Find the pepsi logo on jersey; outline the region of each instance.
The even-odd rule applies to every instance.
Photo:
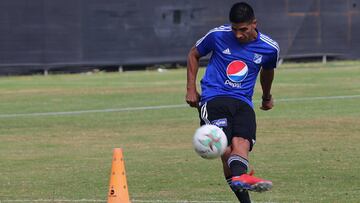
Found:
[[[240,60],[233,60],[227,67],[226,74],[229,80],[226,80],[225,83],[226,84],[231,86],[234,87],[240,88],[241,86],[240,82],[242,82],[246,77],[248,73],[248,67],[246,63]]]

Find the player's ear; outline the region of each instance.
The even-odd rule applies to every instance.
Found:
[[[257,21],[258,20],[254,19],[251,24],[252,24],[252,26],[254,29],[257,28]]]

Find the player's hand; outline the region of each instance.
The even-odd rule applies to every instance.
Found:
[[[266,111],[272,109],[274,105],[274,103],[272,95],[271,94],[268,98],[262,97],[262,107],[261,105],[260,109]]]
[[[191,107],[196,107],[196,109],[199,105],[200,94],[196,91],[198,90],[188,90],[186,96],[185,101],[186,99],[186,101],[189,105]]]

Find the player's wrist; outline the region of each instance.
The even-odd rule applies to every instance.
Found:
[[[191,84],[187,85],[187,91],[196,91],[197,89],[196,84]]]
[[[262,95],[262,100],[267,102],[270,101],[271,101],[272,97],[272,95],[270,94],[266,94],[268,95]]]

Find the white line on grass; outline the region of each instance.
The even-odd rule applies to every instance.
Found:
[[[295,98],[291,98],[275,99],[278,102],[283,102],[300,101],[307,101],[322,100],[326,100],[343,99],[347,99],[360,98],[360,95],[346,95],[344,96],[333,96],[315,97],[309,97]]]
[[[151,110],[164,109],[181,108],[188,107],[188,105],[184,104],[178,104],[176,105],[166,105],[156,106],[136,107],[120,108],[108,109],[86,110],[74,111],[58,112],[54,112],[32,113],[26,113],[4,114],[0,114],[0,118],[4,118],[25,117],[32,117],[47,116],[70,115],[74,115],[92,113],[98,113],[121,112],[128,111]],[[360,95],[345,95],[343,96],[334,96],[312,97],[289,98],[275,99],[276,102],[289,102],[308,101],[323,100],[346,99],[360,98]],[[256,99],[255,103],[259,103],[261,101]]]
[[[87,110],[74,111],[60,112],[51,112],[37,113],[33,113],[13,114],[0,114],[0,118],[23,117],[28,116],[35,116],[35,117],[39,116],[68,115],[73,115],[91,113],[99,113],[118,112],[129,111],[148,110],[164,109],[173,108],[182,108],[188,106],[184,104],[179,104],[181,105],[168,105],[158,106],[138,107],[119,108],[115,109],[107,109]]]

